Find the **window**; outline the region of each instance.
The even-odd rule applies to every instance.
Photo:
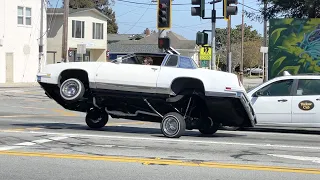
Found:
[[[75,38],[84,38],[84,29],[85,23],[84,21],[80,21],[72,20],[72,37]]]
[[[299,96],[306,95],[320,95],[320,80],[318,79],[300,79],[298,83],[297,92],[296,90],[295,95]]]
[[[92,29],[93,35],[92,33],[93,37],[91,38],[96,39],[103,39],[103,23],[93,23],[93,31]]]
[[[31,25],[32,23],[32,15],[31,8],[19,6],[17,8],[17,21],[19,25]]]
[[[181,68],[194,69],[193,63],[191,61],[188,57],[185,57],[181,56],[180,59],[179,66],[177,67]]]
[[[167,61],[166,62],[165,66],[169,66],[173,67],[177,65],[178,61],[178,56],[174,55],[170,55]]]
[[[31,25],[31,8],[26,8],[26,16],[25,17],[26,21],[26,25]]]
[[[287,80],[281,80],[268,85],[267,86],[263,88],[256,92],[260,96],[290,96],[293,83],[293,80],[291,79]]]

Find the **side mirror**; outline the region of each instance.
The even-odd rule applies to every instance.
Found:
[[[260,91],[258,91],[254,93],[254,97],[258,97],[263,95],[264,94]]]

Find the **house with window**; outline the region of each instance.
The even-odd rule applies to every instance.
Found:
[[[126,55],[126,54],[134,52],[138,52],[142,53],[147,52],[155,53],[159,52],[158,45],[158,39],[159,35],[157,31],[152,33],[147,29],[145,30],[146,34],[108,34],[108,42],[109,60],[115,59],[120,56]],[[195,40],[189,40],[182,36],[178,34],[171,31],[167,31],[166,36],[170,38],[170,45],[183,56],[191,57],[193,59],[198,63],[199,55],[199,46],[197,46]]]
[[[46,28],[46,17],[45,8],[43,8],[43,34],[42,34],[44,46],[43,47],[43,54],[39,56],[40,31],[41,9],[41,2],[44,2],[44,7],[46,7],[46,2],[41,0],[26,0],[20,1],[4,0],[0,0],[0,83],[32,82],[36,82],[36,75],[38,72],[40,61],[42,67],[46,59],[46,38],[45,34]]]
[[[68,61],[71,62],[96,61],[106,61],[107,37],[107,23],[108,17],[97,9],[95,8],[79,8],[75,9],[71,8],[69,9],[68,26],[68,38],[67,42],[68,56]],[[47,64],[51,64],[61,62],[62,58],[63,26],[64,8],[47,8],[47,24],[48,28],[47,41]]]

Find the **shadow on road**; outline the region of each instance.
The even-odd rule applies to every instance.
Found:
[[[30,128],[30,127],[34,128],[53,129],[58,130],[63,129],[74,130],[95,131],[114,132],[121,133],[142,134],[149,134],[154,137],[163,137],[160,128],[144,127],[119,126],[106,126],[100,129],[92,129],[84,125],[77,124],[63,123],[24,123],[20,124],[12,124],[10,125],[22,127],[21,126]],[[185,134],[182,136],[199,137],[221,137],[219,138],[228,137],[236,137],[245,136],[247,135],[243,135],[228,133],[219,133],[219,131],[213,135],[202,135],[200,132],[196,131],[189,131],[187,130]]]

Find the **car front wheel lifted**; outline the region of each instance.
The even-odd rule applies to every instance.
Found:
[[[96,108],[92,108],[87,112],[86,119],[86,124],[91,128],[98,129],[103,127],[107,124],[109,116],[108,117],[108,113],[103,110],[98,109]]]
[[[66,79],[61,85],[60,90],[60,94],[63,99],[67,101],[74,101],[78,100],[83,97],[85,90],[84,84],[78,79],[74,78],[68,78],[70,79]]]
[[[178,138],[184,134],[186,128],[186,124],[185,120],[181,114],[174,112],[170,112],[172,113],[169,113],[164,116],[162,121],[160,125],[161,130],[164,136],[171,138]]]

